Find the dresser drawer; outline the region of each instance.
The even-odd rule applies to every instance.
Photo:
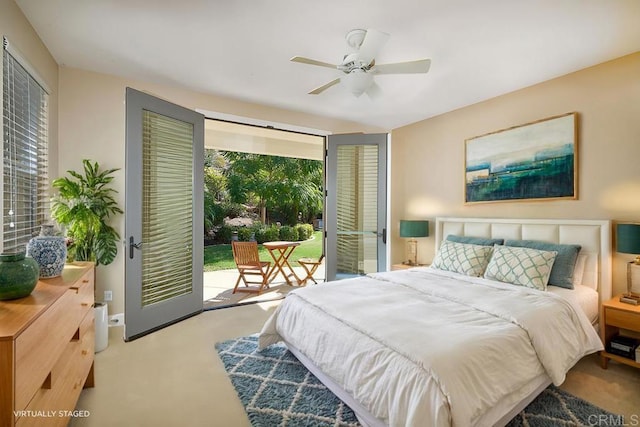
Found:
[[[55,363],[62,354],[78,328],[78,316],[75,310],[70,309],[74,300],[74,293],[68,291],[58,300],[23,333],[16,339],[15,348],[16,363],[15,368],[15,408],[19,410],[24,409],[48,376]]]
[[[92,270],[83,275],[81,279],[77,281],[75,285],[70,287],[68,292],[73,293],[73,307],[77,312],[78,324],[84,316],[90,311],[94,303],[94,275]]]
[[[609,326],[613,326],[633,331],[640,332],[640,317],[636,314],[626,311],[618,310],[614,308],[608,308],[607,306],[605,314],[606,324]]]
[[[93,309],[85,317],[77,329],[73,339],[67,345],[61,357],[52,369],[50,374],[46,379],[44,386],[39,388],[26,408],[27,414],[40,413],[45,413],[52,416],[44,417],[20,417],[16,423],[16,427],[66,426],[69,421],[69,412],[60,410],[63,408],[73,408],[79,396],[94,359],[94,342],[95,334]]]
[[[15,408],[19,410],[25,408],[35,393],[41,386],[67,345],[77,334],[78,326],[89,312],[93,320],[92,307],[94,299],[93,270],[90,270],[61,296],[43,315],[37,318],[29,328],[16,339],[16,366],[15,371],[16,385]]]

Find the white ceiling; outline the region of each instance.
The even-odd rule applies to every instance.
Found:
[[[60,65],[164,84],[176,85],[197,91],[288,109],[349,120],[386,129],[391,129],[437,115],[634,52],[640,51],[640,0],[329,0],[319,1],[289,0],[156,0],[15,0]],[[356,99],[339,84],[318,96],[306,95],[309,91],[337,77],[340,73],[331,69],[288,62],[294,54],[338,64],[348,49],[344,35],[353,28],[374,28],[392,35],[376,59],[377,64],[431,57],[433,66],[427,75],[380,75],[375,78],[385,94],[374,102],[365,95]]]

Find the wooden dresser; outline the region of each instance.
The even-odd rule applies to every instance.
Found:
[[[0,302],[0,427],[49,426],[67,426],[83,387],[94,387],[93,371],[95,330],[94,325],[94,264],[86,262],[77,262],[66,265],[61,277],[40,280],[32,294],[24,298]]]

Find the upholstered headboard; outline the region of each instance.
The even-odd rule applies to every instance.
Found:
[[[565,244],[579,244],[582,248],[580,254],[584,256],[585,264],[582,283],[598,290],[601,302],[610,299],[612,295],[611,236],[611,223],[607,220],[540,219],[505,219],[483,218],[458,218],[438,217],[436,221],[435,244],[438,249],[443,239],[450,234],[457,235],[492,238],[534,240]]]

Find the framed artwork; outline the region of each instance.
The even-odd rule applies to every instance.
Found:
[[[549,118],[471,138],[465,141],[465,204],[491,202],[544,200],[557,199],[577,199],[577,112]]]

